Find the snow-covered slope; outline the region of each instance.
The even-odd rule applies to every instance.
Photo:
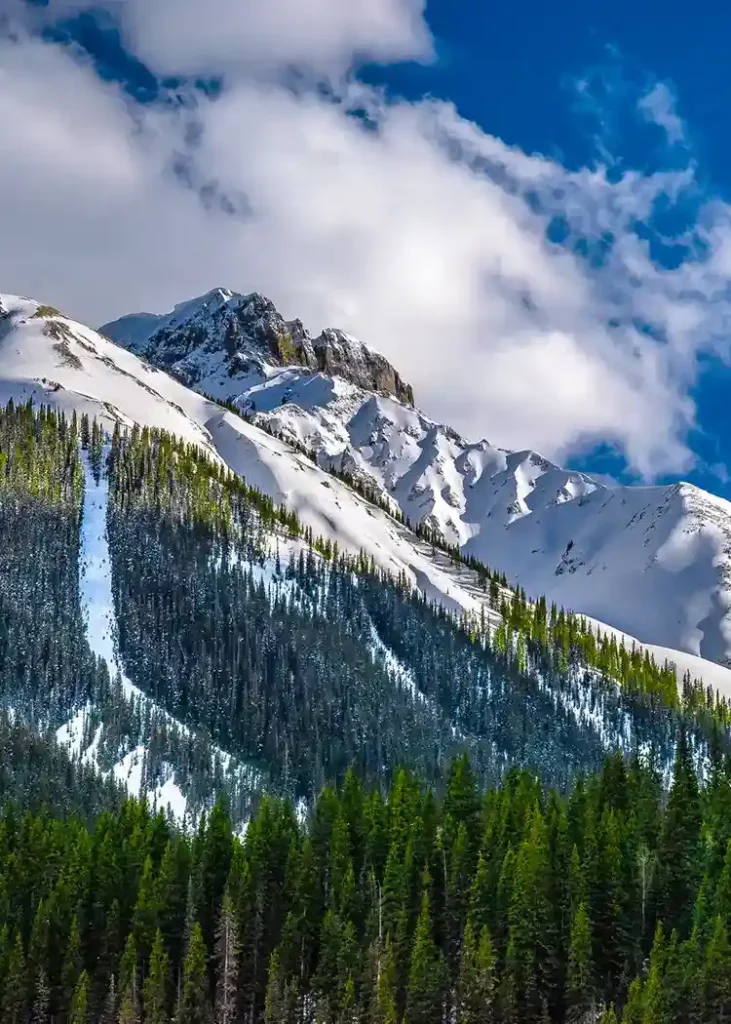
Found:
[[[295,437],[319,445],[322,462],[351,461],[363,474],[381,483],[413,520],[428,514],[443,518],[448,537],[448,511],[464,545],[535,593],[542,593],[654,645],[657,658],[670,658],[731,695],[731,672],[690,656],[701,653],[721,660],[726,657],[727,595],[725,586],[728,504],[689,487],[606,490],[587,477],[558,469],[531,453],[506,453],[485,443],[469,446],[451,430],[434,424],[406,403],[369,391],[341,377],[269,364],[245,395]],[[128,425],[135,423],[162,428],[196,444],[280,502],[296,509],[305,524],[351,551],[365,550],[381,567],[406,574],[421,590],[455,610],[478,610],[483,597],[474,574],[460,567],[283,442],[221,407],[99,333],[29,299],[0,295],[0,402],[33,400]],[[222,398],[235,394],[239,382],[228,377],[228,393],[209,376],[204,389]],[[295,388],[297,401],[282,405],[277,389]],[[687,650],[688,666],[672,649]]]
[[[400,508],[411,522],[424,522],[534,595],[539,595],[603,621],[647,643],[678,650],[724,664],[731,664],[731,503],[687,484],[609,489],[584,474],[564,470],[531,451],[509,452],[484,441],[472,443],[413,408],[411,391],[385,386],[362,370],[369,364],[368,350],[354,341],[339,362],[313,363],[308,354],[311,341],[299,322],[286,323],[266,299],[218,290],[179,306],[165,318],[146,315],[125,318],[101,330],[219,400],[232,401],[262,426],[313,451],[321,465],[342,470],[369,483]],[[291,335],[295,340],[283,359],[276,339]],[[302,494],[300,508],[310,500]]]
[[[95,655],[106,662],[110,678],[119,680],[120,690],[119,699],[137,709],[140,722],[150,723],[156,720],[194,743],[202,742],[190,729],[167,713],[131,681],[123,671],[116,648],[116,627],[111,578],[111,563],[107,533],[108,481],[103,477],[97,481],[91,470],[88,457],[84,452],[85,486],[82,522],[79,592],[88,642]],[[56,739],[83,761],[102,773],[112,775],[134,797],[145,795],[152,806],[165,810],[180,822],[196,819],[188,806],[188,798],[178,782],[190,783],[188,779],[177,779],[174,765],[165,762],[155,765],[155,780],[144,779],[149,763],[149,753],[146,743],[137,741],[146,738],[144,726],[134,743],[125,742],[115,729],[111,738],[106,736],[104,723],[94,724],[96,709],[89,705],[77,711],[71,720],[56,731]],[[258,773],[250,766],[240,762],[216,745],[209,743],[205,755],[210,759],[210,774],[214,778],[218,770],[241,790],[255,792],[259,785]],[[116,748],[111,767],[105,769],[100,753],[109,741]]]
[[[87,327],[66,318],[54,310],[27,299],[0,294],[0,400],[45,402],[68,411],[89,412],[112,426],[116,422],[162,428],[196,444],[277,501],[296,510],[304,524],[353,553],[363,550],[380,566],[395,573],[402,572],[424,592],[454,609],[477,610],[483,597],[474,574],[454,566],[448,558],[416,539],[408,530],[288,446],[211,401]]]

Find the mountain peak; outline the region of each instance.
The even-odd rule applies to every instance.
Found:
[[[252,375],[265,379],[273,372],[289,366],[298,366],[309,372],[341,377],[365,390],[387,395],[407,405],[413,405],[413,392],[386,358],[340,330],[329,328],[313,339],[299,319],[286,321],[271,300],[259,293],[240,294],[223,288],[215,288],[201,296],[176,305],[171,313],[159,316],[143,313],[124,317],[101,328],[101,332],[120,344],[170,370],[190,385],[198,385],[204,379],[216,374],[232,380],[251,379]]]

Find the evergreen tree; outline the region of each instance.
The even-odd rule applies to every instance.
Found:
[[[210,1024],[211,1014],[208,991],[207,958],[200,923],[194,923],[183,967],[181,996],[176,1015],[176,1024]]]
[[[682,938],[690,932],[692,900],[698,876],[701,813],[697,778],[692,762],[686,731],[681,729],[678,740],[672,783],[661,831],[658,855],[658,916],[667,933],[675,929]]]
[[[642,984],[639,978],[635,978],[630,985],[628,993],[627,1001],[624,1008],[622,1019],[622,1024],[643,1024],[644,1020],[644,1001],[643,997]]]
[[[233,1024],[236,1017],[239,946],[238,937],[238,927],[230,892],[226,890],[223,896],[217,929],[215,953],[217,981],[216,989],[215,1018],[216,1024]]]
[[[117,997],[115,975],[110,975],[109,983],[100,1019],[100,1024],[117,1024]]]
[[[138,964],[137,951],[133,933],[131,931],[127,939],[123,956],[120,965],[120,992],[118,1016],[118,1024],[139,1024],[141,1017]]]
[[[584,904],[580,902],[574,914],[571,927],[568,972],[567,1000],[568,1020],[580,1024],[595,1019],[595,1007],[596,1003],[593,979],[591,930],[588,915]]]
[[[397,966],[390,936],[388,936],[382,950],[379,940],[376,949],[376,974],[369,1016],[368,1020],[369,1024],[398,1024],[399,1017],[398,1010],[398,979]]]
[[[21,1024],[25,1017],[28,1000],[28,983],[25,958],[21,934],[17,931],[10,958],[4,988],[2,1005],[3,1017],[3,1024]]]
[[[79,977],[73,994],[69,1017],[69,1024],[87,1024],[88,1016],[89,986],[89,976],[84,969]]]
[[[63,965],[61,980],[63,1006],[71,1007],[71,1002],[83,969],[81,942],[78,921],[78,916],[74,914],[71,924]]]
[[[145,1024],[167,1024],[170,1019],[168,1009],[170,978],[170,968],[168,955],[164,948],[162,932],[158,929],[153,943],[150,960],[149,972],[142,987]]]
[[[463,936],[457,992],[457,1024],[491,1024],[496,1018],[496,959],[487,927],[483,927],[478,942],[475,937],[471,920],[468,919]]]
[[[719,914],[716,919],[712,935],[707,946],[704,969],[704,991],[705,1019],[723,1024],[731,1020],[731,950],[725,925]]]
[[[36,979],[35,995],[31,1013],[31,1024],[50,1024],[50,1005],[51,997],[50,988],[46,972],[46,966],[39,967]]]
[[[421,909],[415,931],[409,973],[404,1021],[408,1024],[433,1024],[442,1019],[444,995],[444,965],[433,938],[428,892],[425,890],[422,897]]]

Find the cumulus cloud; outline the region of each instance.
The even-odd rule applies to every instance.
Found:
[[[267,293],[287,316],[299,316],[314,330],[333,324],[349,330],[386,354],[415,386],[419,403],[431,416],[451,423],[470,437],[486,436],[505,447],[534,447],[557,458],[599,440],[621,448],[633,469],[645,475],[687,470],[693,460],[685,439],[695,417],[689,394],[702,353],[727,354],[731,260],[731,217],[724,203],[698,201],[692,165],[672,172],[610,174],[599,165],[574,172],[547,158],[509,147],[465,120],[449,104],[394,102],[351,78],[327,96],[314,89],[289,90],[270,77],[234,74],[216,100],[197,94],[178,104],[135,105],[70,50],[27,38],[0,41],[0,148],[0,285],[60,306],[96,324],[134,310],[159,310],[216,285]],[[323,49],[317,59],[323,69],[334,53],[354,55],[367,39],[371,16],[413,28],[390,35],[402,54],[429,38],[417,6],[382,0],[380,5],[351,4],[347,43]],[[166,55],[147,55],[156,70],[203,68],[202,54],[225,64],[225,48],[193,39],[194,58],[174,39]],[[696,203],[694,222],[669,241],[652,226],[657,205],[691,195]],[[672,244],[681,254],[659,265],[652,247]],[[275,62],[285,59],[265,31],[260,47]],[[306,5],[313,15],[328,9],[330,0]],[[273,11],[290,0],[272,0]]]
[[[161,75],[202,75],[235,73],[243,68],[289,65],[338,72],[358,59],[381,61],[428,58],[431,54],[432,40],[424,19],[425,0],[239,0],[95,0],[50,0],[45,7],[25,9],[24,0],[5,0],[16,5],[16,18],[23,6],[23,20],[50,21],[93,7],[104,11],[118,22],[127,45],[138,57]]]

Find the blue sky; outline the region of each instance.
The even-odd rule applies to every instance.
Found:
[[[3,289],[39,292],[93,323],[142,307],[161,309],[214,285],[266,291],[284,310],[317,328],[329,322],[344,326],[386,353],[414,383],[427,413],[511,447],[533,447],[577,467],[645,482],[683,477],[730,497],[731,440],[726,409],[731,313],[731,149],[725,125],[731,82],[725,51],[731,18],[719,5],[668,3],[656,17],[627,2],[478,3],[456,0],[362,0],[208,0],[101,0],[101,14],[89,15],[82,0],[8,1],[10,31],[0,43],[0,70],[21,99],[0,101],[0,116],[13,126],[14,152],[0,190],[14,199],[0,215],[18,240],[11,258],[0,262]],[[38,123],[53,125],[53,149],[36,129]]]
[[[599,75],[614,83],[616,92],[607,94],[604,116],[610,119],[622,110],[624,88],[631,94],[649,80],[667,82],[673,90],[700,175],[710,194],[731,196],[731,141],[726,127],[731,101],[731,70],[726,46],[731,34],[731,9],[712,3],[689,4],[673,0],[659,9],[640,11],[632,0],[590,3],[572,0],[549,6],[539,1],[494,4],[429,0],[426,13],[437,40],[437,61],[369,71],[373,79],[413,99],[426,92],[453,101],[464,115],[511,145],[556,156],[566,164],[577,167],[597,157],[593,135],[597,125],[575,96],[576,80]],[[699,485],[731,497],[727,470],[731,462],[731,374],[722,360],[705,360],[697,385],[692,391],[698,406],[698,430],[692,432],[691,442],[700,462],[685,476]],[[638,166],[659,160],[654,138],[624,128],[612,141],[617,158]],[[632,478],[620,453],[603,444],[583,456],[569,460],[578,468]]]

